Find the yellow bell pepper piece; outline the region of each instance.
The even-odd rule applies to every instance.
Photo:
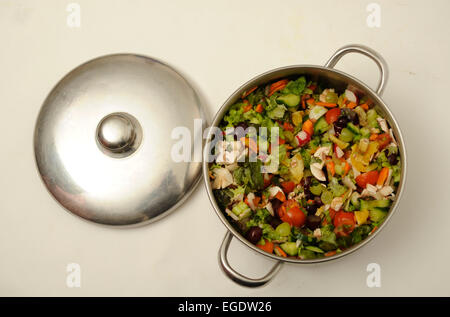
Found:
[[[297,154],[291,159],[290,164],[290,170],[289,168],[290,179],[296,183],[296,184],[300,183],[301,180],[303,176],[304,169],[304,165],[303,160],[301,154]]]
[[[356,144],[352,146],[352,152],[350,157],[352,165],[353,166],[360,172],[366,172],[371,170],[370,163],[371,159],[376,152],[377,152],[379,145],[377,142],[370,142],[367,149],[364,154],[361,154],[357,145]]]
[[[368,210],[365,210],[361,211],[356,211],[354,212],[356,220],[358,224],[358,225],[362,225],[362,224],[366,223],[369,216],[369,212]]]
[[[293,113],[292,114],[292,122],[293,122],[295,126],[300,126],[298,125],[302,124],[303,111],[297,111]]]

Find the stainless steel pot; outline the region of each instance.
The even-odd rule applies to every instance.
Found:
[[[378,230],[358,244],[334,256],[315,259],[305,260],[290,258],[284,258],[264,252],[251,243],[237,231],[227,219],[218,206],[213,195],[208,173],[208,162],[207,158],[210,151],[211,140],[213,136],[211,131],[207,136],[203,163],[203,174],[209,198],[216,213],[228,230],[225,236],[219,251],[219,264],[226,275],[235,282],[243,286],[254,287],[265,285],[278,273],[284,263],[303,264],[318,263],[338,259],[355,251],[370,242],[386,225],[397,208],[405,185],[406,175],[406,153],[403,138],[397,122],[389,109],[381,98],[384,89],[388,78],[388,69],[385,61],[376,51],[361,45],[348,45],[339,49],[328,61],[325,66],[305,65],[297,65],[278,68],[259,75],[244,84],[229,97],[219,110],[213,119],[212,126],[218,126],[227,110],[238,100],[242,93],[252,87],[289,76],[296,75],[304,75],[328,86],[343,90],[349,86],[366,95],[374,101],[376,110],[384,116],[392,128],[399,147],[402,167],[401,178],[397,192],[396,199],[390,209],[388,216]],[[228,264],[227,252],[233,236],[252,250],[276,261],[275,265],[271,269],[264,277],[255,279],[247,277],[239,273]],[[379,83],[375,91],[359,80],[341,71],[333,69],[337,62],[345,55],[352,52],[362,54],[373,60],[377,65],[381,73]]]

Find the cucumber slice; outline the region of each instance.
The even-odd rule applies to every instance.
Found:
[[[324,204],[330,204],[333,199],[333,193],[330,191],[326,190],[324,191],[323,191],[321,195],[321,199]]]
[[[308,250],[304,248],[301,248],[299,251],[298,256],[302,259],[312,259],[316,258],[316,254],[312,251]]]
[[[312,186],[310,187],[310,191],[313,195],[318,196],[321,194],[324,187],[322,185],[318,184],[319,185]]]
[[[368,210],[378,210],[387,213],[387,211],[383,209],[390,207],[391,202],[389,199],[377,200],[365,201],[367,200],[360,199],[360,209],[361,211]]]
[[[354,134],[347,128],[343,128],[340,135],[339,134],[339,139],[344,142],[351,142],[353,140]]]
[[[369,109],[367,112],[367,120],[370,121],[376,121],[376,119],[378,116],[377,111],[373,109]]]
[[[360,132],[359,128],[352,123],[351,122],[347,124],[347,128],[353,133],[355,134],[359,134]]]
[[[370,131],[370,129],[366,127],[364,127],[360,129],[361,137],[362,138],[369,138],[371,134]]]
[[[298,249],[295,242],[285,242],[280,245],[281,249],[289,255],[293,256],[297,255],[298,251]]]
[[[390,206],[391,202],[392,201],[388,199],[384,199],[382,200],[374,200],[370,202],[370,206],[373,207],[384,208],[388,208]]]
[[[300,96],[293,94],[288,94],[286,95],[278,96],[277,101],[280,101],[289,107],[293,107],[297,106],[300,102]]]
[[[342,149],[348,148],[349,144],[348,142],[345,142],[337,138],[333,135],[330,135],[330,140]]]
[[[325,252],[321,249],[317,247],[313,246],[306,246],[305,249],[318,253],[323,253]]]
[[[369,210],[370,206],[370,202],[362,199],[359,200],[360,204],[360,209],[361,211],[365,211]]]
[[[388,213],[382,209],[380,208],[374,207],[369,210],[369,216],[371,221],[375,222],[379,222],[383,221],[386,217]]]
[[[314,134],[321,134],[325,132],[329,129],[329,126],[324,117],[322,117],[315,123],[314,128]]]

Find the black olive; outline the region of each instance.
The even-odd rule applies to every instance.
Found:
[[[306,187],[310,188],[309,187],[311,183],[311,177],[309,176],[307,177],[305,177],[304,180],[303,186]]]
[[[342,109],[342,114],[346,116],[348,120],[354,124],[355,125],[359,125],[359,118],[356,112],[351,109],[347,108],[343,108],[345,109]]]
[[[342,114],[334,124],[334,129],[336,133],[337,136],[341,133],[342,129],[346,127],[349,121],[347,117],[348,116],[343,115]]]
[[[281,186],[280,181],[280,177],[277,175],[276,175],[272,177],[271,182],[273,184],[277,186]]]
[[[314,230],[319,227],[321,223],[321,219],[319,216],[313,215],[308,215],[306,221],[306,225],[310,230]]]
[[[240,122],[236,127],[233,134],[234,140],[237,140],[239,137],[239,139],[245,136],[245,131],[248,127],[248,124],[245,122]],[[238,129],[238,128],[242,128],[243,129]]]
[[[243,122],[239,123],[236,127],[236,128],[239,127],[243,128],[245,131],[248,127],[248,124],[246,122]]]
[[[305,189],[304,193],[306,201],[307,200],[309,200],[314,199],[314,195],[308,190],[307,192]]]
[[[305,208],[308,213],[308,215],[314,215],[316,212],[318,208],[318,206],[314,204],[307,204]]]
[[[398,158],[397,154],[393,153],[391,154],[387,157],[387,158],[390,164],[392,165],[396,165],[398,162]]]
[[[343,116],[341,115],[338,119],[335,124],[336,124],[341,127],[343,128],[346,127],[349,121],[348,117],[347,116]]]
[[[280,219],[276,217],[272,217],[274,218],[270,219],[268,223],[275,229],[282,223],[284,222]]]
[[[314,199],[315,203],[320,206],[321,204],[322,206],[322,201],[320,197],[318,196],[317,195]]]
[[[252,226],[247,233],[247,238],[251,243],[256,244],[261,240],[263,232],[261,228],[257,226]]]
[[[355,126],[359,125],[360,121],[359,120],[359,116],[358,115],[354,116],[351,120],[352,122]]]
[[[398,155],[395,153],[389,154],[389,150],[385,148],[384,153],[390,165],[396,165],[398,162]]]
[[[271,200],[272,207],[275,213],[276,213],[279,208],[282,204],[283,203],[279,200],[275,198]]]
[[[314,195],[310,192],[311,178],[312,177],[306,177],[304,180],[303,184],[303,188],[305,196],[305,197],[307,200],[312,199],[314,199]]]

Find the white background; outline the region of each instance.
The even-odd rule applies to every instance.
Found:
[[[450,260],[449,236],[450,204],[449,181],[450,150],[448,125],[450,116],[449,71],[449,1],[378,1],[381,7],[381,28],[369,28],[366,23],[368,1],[129,1],[124,0],[106,1],[81,0],[81,28],[69,28],[66,23],[68,1],[0,0],[0,116],[0,295],[119,296],[201,296],[333,296],[450,295],[448,264]],[[272,283],[261,289],[245,289],[228,280],[218,267],[217,252],[226,230],[210,206],[203,184],[199,186],[187,202],[170,216],[156,223],[136,229],[116,229],[88,223],[64,211],[47,193],[36,171],[32,147],[34,123],[43,100],[56,82],[77,65],[100,55],[122,52],[140,53],[162,59],[186,74],[207,101],[208,110],[211,116],[235,89],[253,76],[276,67],[294,64],[323,64],[337,48],[350,43],[360,43],[372,47],[385,57],[390,67],[390,78],[383,98],[398,120],[405,136],[409,164],[407,186],[398,212],[374,241],[354,254],[340,260],[317,265],[286,265]],[[240,271],[254,277],[264,274],[271,265],[271,261],[250,251],[238,242],[232,242],[229,261]],[[336,66],[373,86],[378,82],[378,69],[366,57],[349,55]],[[67,288],[66,283],[66,265],[72,262],[81,264],[81,288]],[[368,288],[366,267],[371,261],[381,265],[381,288]]]

